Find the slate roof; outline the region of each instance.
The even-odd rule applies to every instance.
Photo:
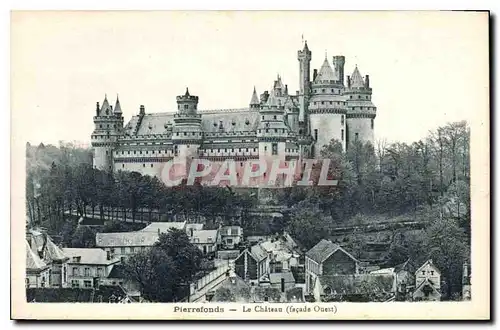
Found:
[[[318,278],[324,293],[325,289],[329,288],[333,294],[365,294],[387,292],[391,292],[393,288],[394,278],[392,275],[382,275],[362,274],[360,275],[327,275],[319,276]]]
[[[140,231],[136,232],[128,232],[106,233],[96,233],[96,247],[111,247],[144,246],[152,246],[155,244],[159,237],[158,233],[153,231],[152,232],[144,231]]]
[[[192,243],[197,244],[203,244],[216,243],[218,230],[199,230],[193,232],[193,236],[191,236],[191,239]]]
[[[109,273],[107,277],[110,278],[115,278],[122,279],[127,277],[127,275],[125,271],[125,267],[123,265],[119,264],[114,264],[116,265],[112,265],[111,271]]]
[[[357,66],[356,66],[351,76],[351,87],[354,88],[363,88],[364,86],[364,81],[361,75]]]
[[[198,110],[198,114],[202,114],[202,128],[205,133],[221,133],[254,132],[257,128],[260,118],[258,109],[242,108],[237,109],[205,110]],[[174,116],[175,112],[164,112],[162,113],[146,113],[143,118],[137,134],[140,135],[155,135],[168,134],[166,124],[174,122]],[[132,117],[125,127],[125,131],[132,135],[139,119],[138,115]],[[222,121],[222,129],[220,124]]]
[[[236,275],[232,275],[224,280],[218,287],[215,291],[214,295],[211,301],[214,302],[251,302],[250,287],[243,279]]]
[[[44,269],[48,268],[47,264],[31,249],[28,242],[26,240],[26,248],[27,252],[26,257],[26,269],[29,270],[40,271]]]
[[[199,230],[203,230],[204,226],[204,224],[202,223],[190,223],[186,224],[186,231],[188,231],[189,232],[192,228],[194,231]]]
[[[154,232],[158,233],[158,229],[162,233],[166,233],[172,228],[180,230],[184,230],[186,227],[186,223],[185,221],[183,222],[153,222],[151,223],[140,231],[143,232]]]
[[[46,262],[55,261],[62,261],[68,258],[64,253],[61,248],[56,245],[48,235],[36,230],[32,229],[28,231],[29,236],[31,236],[31,249],[37,252],[40,257],[41,254]]]
[[[253,286],[255,287],[251,287],[251,294],[252,298],[251,298],[253,302],[280,302],[282,297],[281,290],[277,288],[267,287],[257,287]]]
[[[253,92],[250,103],[248,104],[253,105],[259,105],[260,103],[255,87],[254,86]]]
[[[259,245],[255,245],[250,248],[250,254],[255,257],[257,261],[261,261],[265,259],[268,256],[266,251]]]
[[[118,259],[107,260],[107,252],[102,249],[98,248],[64,248],[63,250],[66,255],[70,258],[69,263],[73,263],[73,257],[82,257],[78,263],[82,264],[105,265],[115,263],[119,261]]]
[[[323,63],[314,82],[315,84],[322,83],[331,83],[335,81],[339,80],[339,77],[335,74],[330,65],[327,59],[328,58],[325,58]]]
[[[280,284],[282,278],[285,279],[285,283],[295,283],[295,279],[292,272],[284,272],[280,273],[270,273],[269,275],[269,279],[271,284]]]
[[[327,258],[335,251],[340,247],[330,241],[323,239],[321,241],[316,244],[313,248],[306,252],[306,256],[312,259],[318,263],[322,262]]]
[[[121,114],[122,112],[120,102],[118,96],[117,94],[117,96],[116,103],[114,109],[114,113]]]

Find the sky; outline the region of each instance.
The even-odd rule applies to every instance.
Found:
[[[11,96],[12,133],[14,138],[37,144],[41,142],[57,144],[59,140],[90,142],[96,101],[102,103],[105,93],[113,105],[118,94],[126,123],[144,104],[147,112],[176,111],[176,95],[183,94],[188,86],[191,94],[199,96],[199,109],[239,108],[248,106],[254,85],[259,94],[270,88],[279,73],[291,94],[299,87],[299,64],[296,52],[302,48],[302,35],[312,52],[311,70],[320,67],[326,55],[330,62],[334,55],[346,56],[345,75],[350,75],[356,64],[362,75],[369,75],[377,112],[375,123],[375,140],[410,142],[424,138],[429,131],[449,122],[465,120],[473,123],[476,112],[488,106],[488,13],[456,12],[158,12],[151,11],[89,12],[16,12],[11,17]]]

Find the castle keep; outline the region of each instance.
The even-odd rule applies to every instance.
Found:
[[[165,113],[147,113],[144,105],[140,106],[139,114],[135,116],[125,125],[119,100],[112,107],[106,97],[101,105],[97,103],[94,119],[95,129],[91,137],[94,153],[93,166],[100,169],[136,171],[145,175],[160,176],[164,164],[172,159],[203,158],[216,162],[232,159],[238,162],[253,159],[278,159],[282,161],[319,158],[321,149],[333,139],[340,141],[345,150],[356,139],[373,144],[376,108],[371,101],[372,92],[368,75],[363,78],[356,66],[351,76],[344,77],[345,56],[334,56],[331,63],[326,57],[319,71],[314,68],[311,80],[310,62],[312,55],[306,41],[302,50],[298,51],[300,73],[299,90],[294,94],[289,92],[287,86],[278,75],[270,90],[258,95],[254,88],[248,107],[238,109],[198,110],[199,97],[190,94],[188,88],[183,95],[177,97],[177,111]]]

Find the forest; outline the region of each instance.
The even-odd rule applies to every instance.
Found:
[[[310,248],[322,238],[330,237],[332,228],[344,225],[367,225],[376,220],[405,219],[425,223],[424,231],[398,236],[391,244],[389,255],[393,264],[411,258],[419,262],[427,258],[432,258],[449,284],[447,292],[450,297],[459,291],[461,268],[464,261],[468,260],[470,251],[470,130],[466,122],[454,122],[433,130],[420,141],[409,143],[378,141],[374,145],[353,141],[345,153],[338,141],[333,141],[321,150],[322,157],[332,159],[330,173],[339,180],[339,186],[321,187],[293,187],[274,191],[274,204],[288,206],[289,216],[271,226],[275,232],[286,230],[306,248]],[[27,166],[26,195],[27,218],[31,225],[43,226],[52,233],[62,236],[65,243],[70,245],[76,230],[76,224],[68,214],[84,217],[91,213],[107,219],[151,220],[156,215],[161,222],[179,214],[194,218],[200,215],[207,217],[227,214],[242,213],[256,206],[257,200],[254,191],[236,192],[226,188],[191,186],[166,187],[158,179],[133,172],[110,173],[92,168],[91,150],[79,148],[69,143],[61,143],[58,147],[50,145],[26,146]]]

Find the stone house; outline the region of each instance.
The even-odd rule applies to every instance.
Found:
[[[151,247],[158,241],[159,235],[158,231],[154,232],[146,231],[139,231],[135,232],[128,232],[106,233],[96,233],[96,246],[109,253],[112,259],[117,258],[123,262],[130,256],[139,252],[144,252]]]
[[[268,254],[259,245],[255,245],[250,248],[245,250],[236,258],[235,263],[235,273],[241,278],[246,281],[249,281],[253,283],[258,283],[261,277],[269,272],[269,265]]]
[[[120,259],[111,257],[109,253],[99,248],[64,248],[63,251],[69,257],[68,264],[68,279],[72,288],[79,288],[90,289],[97,286],[95,280],[99,281],[106,278],[109,274],[113,266],[119,263]]]
[[[232,249],[239,245],[242,242],[243,238],[243,229],[239,226],[224,226],[219,229],[221,240],[221,244],[222,248],[227,249]]]
[[[29,246],[28,242],[26,242],[26,250],[27,254],[26,265],[26,288],[45,288],[50,286],[50,266],[45,263]]]
[[[218,230],[196,230],[191,232],[190,242],[199,248],[201,252],[205,255],[217,252],[218,241],[219,243],[219,237]]]

